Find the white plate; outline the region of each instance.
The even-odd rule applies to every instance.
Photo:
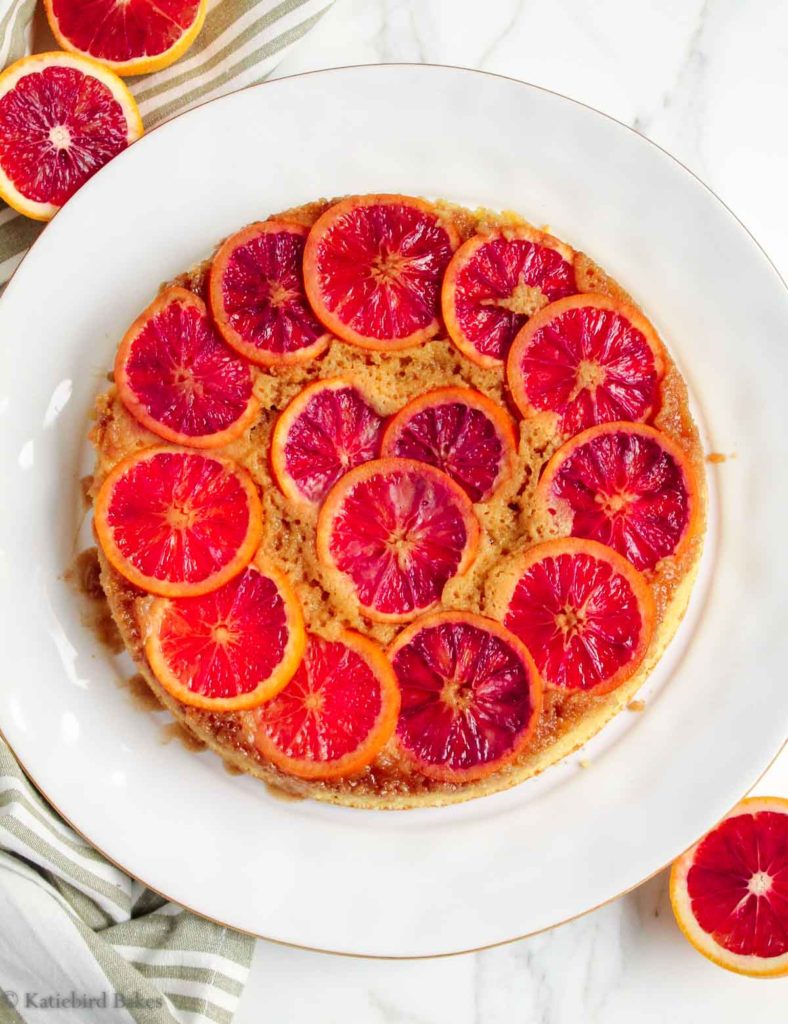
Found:
[[[574,102],[514,81],[446,67],[376,66],[322,72],[264,85],[200,107],[150,134],[97,175],[55,219],[22,264],[0,305],[0,541],[2,557],[0,727],[32,778],[64,815],[100,849],[150,886],[212,918],[278,940],[332,951],[401,957],[465,951],[544,929],[610,899],[658,870],[717,821],[755,781],[782,745],[788,717],[788,636],[783,613],[788,550],[784,536],[788,489],[788,294],[775,271],[747,232],[702,184],[666,154],[625,127]],[[648,687],[645,714],[624,713],[584,751],[585,771],[576,757],[512,791],[452,808],[402,813],[368,812],[276,800],[256,780],[228,776],[215,756],[162,744],[161,716],[138,711],[116,682],[127,667],[112,660],[80,621],[80,606],[61,575],[73,556],[80,523],[78,489],[90,409],[122,332],[162,281],[206,254],[217,240],[251,220],[315,197],[367,191],[397,191],[515,209],[593,255],[635,295],[666,337],[690,382],[711,449],[734,455],[711,471],[713,524],[690,615]]]

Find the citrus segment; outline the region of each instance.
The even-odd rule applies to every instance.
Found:
[[[402,703],[396,734],[400,750],[421,774],[445,782],[462,782],[480,779],[513,760],[526,746],[535,729],[542,706],[542,684],[533,660],[524,645],[500,624],[470,613],[452,611],[425,616],[403,630],[388,651],[399,683]]]
[[[142,589],[166,596],[184,596],[204,594],[219,587],[241,571],[253,557],[262,532],[261,504],[251,477],[230,459],[178,448],[160,447],[144,449],[124,459],[109,473],[101,486],[94,505],[95,528],[105,555],[118,572]]]
[[[46,15],[53,34],[63,48],[101,61],[120,75],[146,74],[166,67],[183,55],[196,39],[206,16],[207,0],[87,0],[45,0]]]
[[[426,201],[396,194],[349,197],[329,208],[311,228],[303,257],[306,291],[313,309],[328,329],[342,339],[368,349],[393,350],[415,345],[434,336],[439,330],[439,294],[442,275],[459,239],[453,226],[442,222],[436,209]]]
[[[563,532],[573,536],[596,540],[613,548],[640,570],[652,569],[661,559],[678,554],[697,532],[700,504],[696,474],[686,455],[676,442],[650,426],[624,423],[612,423],[594,427],[582,432],[559,448],[549,461],[537,487],[537,500],[546,514],[555,518]]]
[[[573,251],[567,246],[542,232],[523,226],[473,236],[458,249],[448,267],[442,287],[442,304],[443,314],[450,337],[465,356],[482,366],[498,366],[505,357],[516,334],[529,318],[545,305],[577,291],[573,266]]]
[[[68,53],[50,52],[22,58],[0,74],[0,197],[20,213],[38,220],[48,220],[96,171],[143,134],[142,122],[135,101],[122,81],[112,72],[94,61]]]
[[[292,400],[279,417],[272,436],[271,459],[275,477],[284,494],[293,501],[314,504],[321,502],[332,485],[349,469],[375,458],[379,454],[382,419],[351,380],[344,378],[323,379],[310,385]]]
[[[697,950],[718,965],[735,972],[756,977],[788,975],[788,800],[776,797],[756,797],[743,800],[721,823],[674,863],[670,878],[671,905],[681,930]]]
[[[488,397],[472,389],[455,387],[447,387],[431,391],[418,397],[406,405],[389,423],[383,436],[382,451],[383,457],[403,457],[420,460],[441,469],[464,489],[473,502],[487,501],[512,475],[517,441],[514,425],[507,413]]]
[[[290,774],[309,779],[330,779],[354,774],[372,761],[391,737],[396,725],[400,702],[399,690],[391,665],[382,650],[372,641],[352,631],[343,631],[337,640],[328,640],[310,633],[304,658],[293,678],[277,696],[257,711],[256,745],[263,755]]]
[[[184,288],[173,287],[166,290],[144,311],[127,332],[118,350],[115,365],[115,379],[119,395],[130,412],[151,431],[168,440],[196,447],[210,447],[225,444],[244,431],[256,417],[258,405],[252,394],[252,376],[249,364],[226,346],[213,327],[202,300]]]
[[[220,712],[238,711],[254,707],[271,698],[285,686],[296,670],[303,655],[306,639],[301,610],[296,595],[286,577],[258,557],[235,577],[214,591],[200,596],[156,599],[144,617],[145,652],[156,678],[169,693],[184,704]]]
[[[218,250],[212,262],[209,277],[209,293],[212,312],[219,330],[230,345],[253,362],[265,365],[303,363],[316,357],[329,345],[330,337],[310,308],[305,296],[302,263],[307,228],[299,224],[275,220],[251,225],[227,239]]]
[[[662,347],[652,327],[634,307],[600,295],[578,295],[559,300],[534,315],[516,336],[507,360],[507,380],[515,403],[525,417],[544,411],[556,413],[561,434],[570,435],[600,423],[616,421],[644,421],[652,415],[659,403],[659,383],[664,372]]]
[[[651,592],[643,576],[617,552],[593,541],[568,538],[539,544],[513,559],[505,568],[494,605],[505,626],[521,639],[530,651],[546,684],[563,690],[608,693],[632,676],[643,660],[653,632],[655,609]]]
[[[467,494],[444,473],[428,465],[412,460],[391,458],[371,461],[348,472],[329,492],[319,514],[317,530],[317,550],[322,563],[344,577],[344,582],[368,618],[384,621],[405,621],[438,603],[448,580],[466,571],[475,556],[479,540],[479,525]]]

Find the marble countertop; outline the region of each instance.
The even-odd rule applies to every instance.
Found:
[[[780,0],[553,0],[340,0],[278,68],[277,76],[334,66],[396,61],[455,64],[504,74],[553,89],[608,113],[662,145],[706,181],[752,231],[784,276],[788,278],[788,130],[788,4]],[[637,1024],[775,1023],[788,1015],[788,980],[756,981],[731,975],[707,963],[686,944],[672,919],[664,873],[606,907],[551,932],[481,953],[437,960],[398,962],[359,960],[314,953],[258,942],[251,976],[236,1019],[238,1024],[493,1024]],[[786,750],[755,789],[758,793],[788,795],[788,754]]]

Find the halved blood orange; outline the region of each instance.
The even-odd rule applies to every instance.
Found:
[[[306,779],[331,779],[355,774],[374,759],[393,734],[400,706],[400,696],[393,670],[384,652],[372,641],[355,632],[345,630],[333,641],[310,633],[303,661],[290,682],[274,699],[257,710],[256,745],[262,754],[287,773]]]
[[[281,413],[273,433],[271,445],[271,460],[275,477],[284,494],[293,501],[315,505],[321,502],[330,488],[348,470],[377,457],[379,453],[382,419],[366,399],[357,385],[349,378],[338,377],[316,381],[297,395]]]
[[[166,596],[195,596],[215,590],[240,572],[254,556],[262,531],[261,504],[253,481],[245,470],[228,458],[175,447],[153,447],[136,452],[117,464],[102,483],[94,504],[94,525],[104,553],[114,568],[132,583],[150,592]]]
[[[238,711],[255,707],[273,697],[287,684],[300,664],[306,643],[302,612],[292,585],[282,573],[258,555],[246,568],[216,590],[200,596],[155,599],[141,623],[145,640],[145,653],[157,679],[172,696],[187,705],[220,712]]]
[[[670,878],[670,898],[675,917],[684,935],[700,953],[716,964],[733,972],[754,977],[774,977],[788,975],[788,800],[780,797],[754,797],[743,800],[719,825],[673,863]]]
[[[491,611],[528,647],[546,684],[565,691],[608,693],[629,679],[643,661],[653,633],[655,610],[652,594],[642,574],[613,549],[594,541],[567,538],[541,543],[514,557],[505,567],[491,602]]]
[[[323,352],[330,342],[330,336],[310,308],[305,295],[302,262],[305,242],[308,230],[304,225],[284,221],[272,220],[252,225],[229,237],[218,250],[212,262],[209,277],[209,293],[211,309],[217,325],[226,341],[237,351],[255,363],[272,366],[307,362]]]
[[[0,197],[20,213],[37,220],[49,220],[74,192],[105,164],[143,134],[143,126],[136,103],[125,85],[114,73],[96,62],[74,54],[50,52],[22,58],[0,74]]]
[[[701,504],[696,473],[687,456],[677,443],[660,431],[646,425],[616,422],[589,428],[565,443],[550,459],[537,486],[537,503],[545,514],[555,517],[564,534],[596,540],[613,548],[640,570],[652,569],[661,559],[680,554],[699,530]]]
[[[483,778],[512,761],[527,745],[537,725],[542,705],[542,682],[531,655],[519,639],[497,622],[468,612],[450,611],[421,617],[402,631],[388,651],[400,686],[402,704],[396,733],[399,749],[421,774],[445,782],[464,782]]]
[[[516,334],[529,318],[545,305],[577,291],[573,266],[573,250],[553,237],[529,227],[522,226],[475,235],[460,246],[448,266],[442,288],[442,311],[450,337],[464,355],[481,366],[489,367],[501,365]]]
[[[167,67],[181,57],[196,39],[206,16],[207,0],[87,0],[45,0],[46,15],[54,36],[64,49],[98,60],[122,76],[145,74]]]
[[[513,422],[504,409],[487,396],[473,389],[456,387],[444,387],[426,393],[412,400],[392,418],[385,430],[381,449],[383,457],[402,457],[414,459],[433,465],[442,470],[464,489],[473,502],[487,501],[511,476],[516,452],[517,438]]]
[[[379,621],[406,621],[437,604],[448,580],[467,571],[477,552],[480,530],[471,502],[463,490],[444,473],[424,463],[408,459],[391,458],[367,462],[344,475],[329,492],[319,513],[317,529],[317,552],[324,565],[339,574],[338,585],[350,591],[365,615]]]
[[[311,228],[304,253],[304,276],[307,295],[314,311],[327,328],[339,338],[368,349],[392,351],[415,345],[434,336],[439,330],[439,305],[441,277],[460,239],[452,223],[442,221],[437,209],[424,200],[400,195],[352,196],[330,207]]]
[[[664,373],[664,357],[661,343],[649,322],[632,306],[601,295],[583,294],[569,297],[552,303],[534,315],[516,336],[507,360],[507,379],[515,404],[526,418],[546,410],[556,415],[560,431],[567,437],[600,423],[616,421],[645,421],[655,412],[659,404],[659,383]]]
[[[212,447],[225,444],[242,433],[255,419],[259,406],[252,393],[252,373],[249,364],[228,347],[217,333],[200,298],[184,288],[172,287],[163,292],[132,324],[119,346],[115,364],[115,380],[120,398],[136,419],[153,432],[168,440],[195,447]]]

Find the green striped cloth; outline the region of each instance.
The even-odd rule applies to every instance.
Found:
[[[196,104],[265,79],[281,60],[287,50],[314,26],[334,0],[209,0],[207,19],[194,45],[178,62],[159,72],[127,80],[139,106],[146,130]],[[36,0],[0,0],[0,69],[30,52],[32,20]],[[0,288],[8,280],[24,254],[43,228],[41,224],[20,216],[0,202]]]
[[[209,1021],[230,1024],[246,978],[254,940],[202,919],[170,903],[121,872],[69,828],[37,794],[0,737],[0,1023],[38,1020],[130,1024],[202,1024]],[[266,78],[290,47],[312,27],[330,5],[329,0],[212,0],[203,30],[191,50],[176,64],[152,75],[129,80],[148,128],[197,103]],[[0,0],[0,68],[30,51],[34,0]],[[0,204],[0,287],[43,227]]]

